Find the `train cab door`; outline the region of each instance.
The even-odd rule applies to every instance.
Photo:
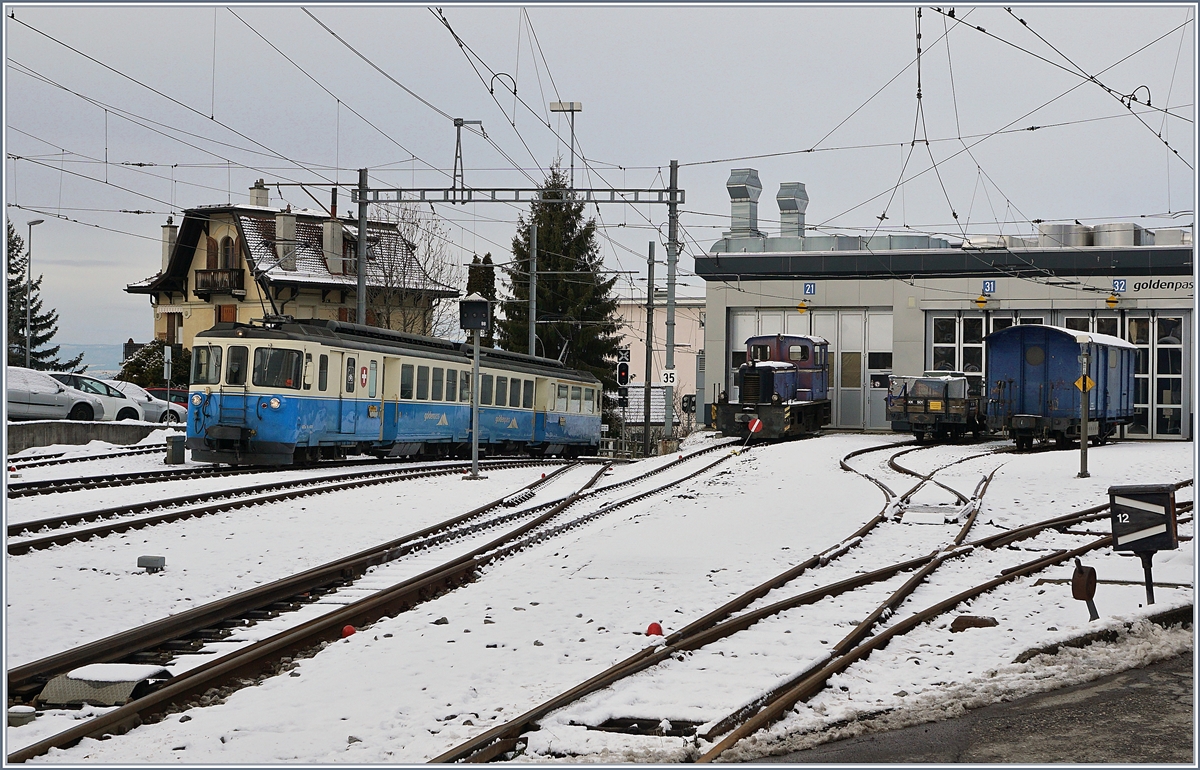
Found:
[[[401,362],[399,358],[385,356],[382,361],[382,369],[380,374],[381,388],[378,402],[382,417],[380,439],[385,442],[393,441],[398,433]]]
[[[547,427],[548,413],[553,406],[554,394],[554,381],[539,376],[536,380],[534,407],[534,432],[533,441],[538,442],[545,442],[547,438]]]
[[[362,390],[359,395],[363,413],[358,419],[358,432],[373,438],[381,437],[383,418],[381,391],[382,380],[381,359],[375,355],[363,353],[359,362],[359,386]]]
[[[225,369],[220,387],[221,398],[218,404],[218,423],[232,425],[246,425],[249,415],[247,386],[250,379],[250,362],[249,347],[245,345],[230,345],[226,353]]]
[[[358,385],[358,367],[359,355],[354,352],[348,352],[343,354],[342,378],[339,405],[339,432],[343,434],[352,434],[356,432],[357,422],[358,400],[360,389]]]

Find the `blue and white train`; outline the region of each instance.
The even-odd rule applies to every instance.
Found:
[[[472,347],[468,344],[335,321],[281,317],[254,324],[222,323],[196,335],[192,356],[186,444],[196,462],[279,465],[343,457],[354,452],[397,457],[469,457],[471,436],[471,389]],[[600,438],[602,385],[592,374],[571,369],[554,360],[481,347],[479,438],[481,455],[525,453],[570,456],[597,453]]]

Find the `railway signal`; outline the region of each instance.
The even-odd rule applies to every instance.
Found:
[[[1109,488],[1113,551],[1124,551],[1138,554],[1143,564],[1146,586],[1147,604],[1154,604],[1153,582],[1151,569],[1153,556],[1158,550],[1175,550],[1178,546],[1177,519],[1174,485],[1153,485],[1115,486]]]
[[[628,386],[630,379],[630,367],[628,362],[619,362],[617,366],[617,374],[616,372],[617,383],[621,388]]]

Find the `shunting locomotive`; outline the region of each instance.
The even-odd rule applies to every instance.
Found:
[[[736,375],[737,397],[732,401],[727,392],[721,394],[713,408],[716,427],[727,436],[748,436],[752,421],[761,421],[760,437],[768,439],[787,438],[816,432],[831,422],[832,411],[828,393],[828,342],[821,337],[779,334],[752,337],[746,340],[747,361],[740,366]]]

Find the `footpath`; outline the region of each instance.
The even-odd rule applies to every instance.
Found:
[[[978,709],[958,718],[844,740],[785,755],[755,759],[755,763],[1010,763],[1033,764],[1060,763],[1182,763],[1195,766],[1193,735],[1194,677],[1192,653],[1067,688]]]

